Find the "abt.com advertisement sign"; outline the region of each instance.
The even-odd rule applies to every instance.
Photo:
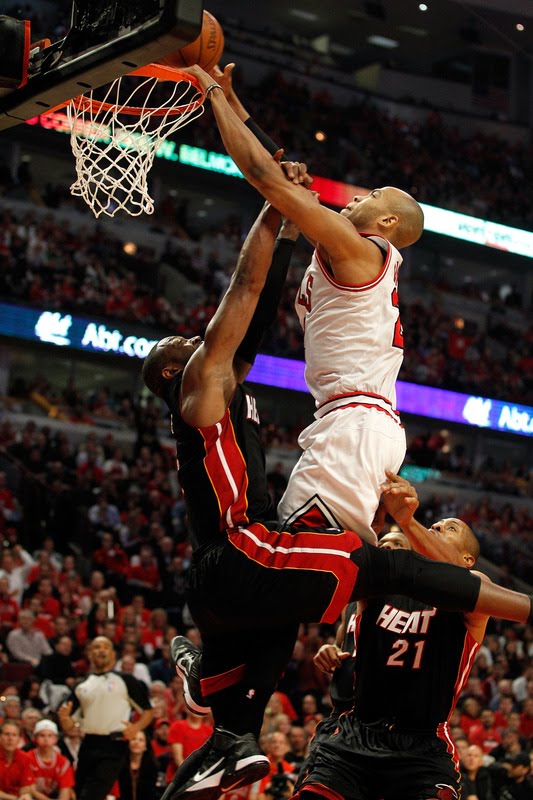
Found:
[[[104,352],[143,359],[150,351],[158,339],[139,335],[131,324],[111,325],[100,320],[80,317],[58,311],[34,309],[4,303],[0,303],[0,334],[90,352]]]
[[[96,353],[107,353],[141,360],[146,357],[158,339],[149,334],[142,333],[131,324],[111,323],[52,310],[39,310],[0,302],[0,335],[49,344],[64,348]],[[397,381],[397,408],[401,412],[503,432],[533,437],[533,407],[436,388]],[[259,355],[249,376],[249,381],[288,390],[307,392],[304,375],[304,362],[265,355]]]

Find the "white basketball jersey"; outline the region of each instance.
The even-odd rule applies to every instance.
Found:
[[[397,249],[384,238],[376,235],[365,235],[384,251],[384,263],[381,271],[371,282],[361,285],[345,285],[335,280],[316,250],[302,281],[295,305],[304,333],[306,369],[305,374],[307,385],[318,406],[335,397],[355,392],[376,395],[387,399],[394,409],[396,404],[395,383],[403,358],[403,336],[398,307],[398,271],[403,259]]]

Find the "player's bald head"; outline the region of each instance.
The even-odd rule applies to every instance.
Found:
[[[401,248],[409,246],[415,243],[419,239],[422,234],[424,225],[424,215],[421,207],[417,201],[408,193],[395,187],[384,187],[383,191],[386,197],[387,204],[391,213],[398,217],[398,223],[391,235],[391,240],[397,248]]]

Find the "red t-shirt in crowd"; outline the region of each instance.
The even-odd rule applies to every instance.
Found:
[[[170,752],[170,745],[165,745],[161,744],[154,738],[151,742],[151,746],[154,757],[158,758],[163,755]]]
[[[61,614],[61,604],[55,597],[51,596],[42,599],[38,592],[35,596],[41,600],[41,608],[42,612],[49,615],[54,618]]]
[[[182,743],[184,759],[204,744],[213,732],[213,728],[205,723],[201,723],[199,727],[192,727],[187,720],[176,720],[170,727],[168,735],[168,744]],[[176,766],[171,756],[166,773],[166,779],[168,783],[171,780],[176,770]]]
[[[20,750],[16,750],[13,755],[13,760],[8,764],[5,751],[0,747],[0,791],[18,797],[20,793],[20,789],[27,786],[31,786],[33,782],[33,774],[31,769],[30,760],[27,754]]]
[[[39,613],[34,620],[33,626],[36,630],[40,630],[47,639],[54,637],[55,633],[55,629],[52,620],[52,616],[48,614],[43,613]]]
[[[142,646],[149,644],[152,646],[154,651],[160,649],[164,641],[164,637],[165,633],[163,630],[153,629],[146,629],[142,632],[140,641]]]
[[[33,776],[32,783],[36,784],[36,789],[49,797],[56,796],[60,789],[74,787],[75,782],[73,769],[68,759],[61,754],[54,751],[51,761],[45,761],[36,748],[27,753],[30,763]]]
[[[476,725],[471,727],[468,735],[468,739],[471,745],[476,745],[482,749],[484,753],[488,753],[502,743],[502,737],[499,731],[495,728],[486,729],[481,725]]]
[[[276,694],[279,698],[281,702],[282,707],[282,711],[288,716],[291,721],[295,721],[298,716],[288,696],[282,692],[276,690]]]
[[[119,547],[115,546],[110,550],[100,549],[95,551],[93,555],[93,560],[94,564],[102,567],[106,570],[122,574],[127,574],[129,567],[129,561],[126,552]]]
[[[462,729],[467,737],[468,737],[471,728],[480,724],[479,718],[473,718],[466,714],[462,714],[460,718],[459,724]]]
[[[533,717],[529,716],[523,712],[521,715],[521,720],[519,730],[520,734],[527,739],[533,737]]]
[[[146,566],[139,564],[134,566],[130,566],[128,576],[130,580],[136,580],[141,581],[150,585],[155,589],[157,588],[160,582],[159,571],[156,563]]]
[[[0,597],[0,626],[8,626],[12,627],[16,622],[18,618],[19,609],[18,604],[13,598],[8,597],[7,599]]]

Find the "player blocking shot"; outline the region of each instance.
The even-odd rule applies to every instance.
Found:
[[[270,267],[280,222],[280,214],[268,205],[261,213],[244,246],[228,290],[207,329],[204,340],[169,337],[158,342],[144,363],[143,374],[146,385],[170,407],[181,481],[188,509],[194,548],[187,599],[194,620],[201,633],[204,647],[198,705],[210,706],[216,723],[213,738],[179,770],[164,799],[189,796],[209,800],[218,793],[255,781],[268,770],[268,762],[257,742],[266,702],[290,658],[299,622],[334,622],[349,601],[394,591],[451,611],[471,611],[481,606],[484,612],[524,621],[530,616],[531,598],[497,587],[482,585],[479,578],[456,566],[434,563],[411,552],[388,552],[367,544],[354,531],[307,531],[291,533],[272,523],[273,512],[265,478],[264,456],[258,431],[257,407],[249,389],[242,386],[257,351],[264,327],[272,317],[280,294],[279,275],[273,288]],[[195,659],[183,659],[183,651],[174,653],[187,683]]]

